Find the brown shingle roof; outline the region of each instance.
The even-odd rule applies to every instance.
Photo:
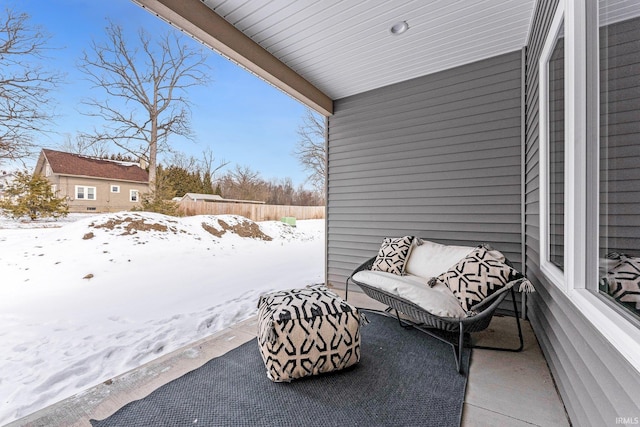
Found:
[[[42,149],[43,153],[50,165],[53,173],[63,175],[85,176],[109,179],[139,182],[148,182],[148,172],[136,165],[128,165],[108,160],[99,159],[68,153],[47,149]]]

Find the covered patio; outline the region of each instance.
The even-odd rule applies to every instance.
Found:
[[[522,353],[509,353],[484,350],[473,350],[463,408],[461,425],[465,427],[506,425],[513,426],[570,426],[567,416],[551,375],[529,323],[524,321],[525,347]],[[159,387],[201,366],[212,358],[217,357],[256,337],[258,319],[254,316],[214,335],[155,360],[137,369],[115,378],[110,383],[101,384],[86,391],[28,416],[9,425],[22,426],[72,427],[89,426],[89,419],[105,419],[127,403],[143,398]],[[495,317],[489,330],[479,337],[479,343],[497,345],[513,345],[517,340],[512,317]],[[361,293],[354,293],[348,298],[355,306],[376,309],[385,308]]]
[[[340,291],[353,269],[376,252],[383,238],[410,235],[454,245],[489,244],[503,252],[537,289],[531,297],[518,296],[519,311],[526,319],[524,353],[473,352],[461,425],[594,425],[637,424],[640,413],[640,285],[629,278],[624,296],[607,289],[608,278],[616,278],[610,260],[638,265],[640,258],[639,123],[640,3],[621,0],[523,0],[458,2],[372,1],[303,1],[133,0],[146,9],[327,117],[326,284]],[[28,417],[30,425],[85,425],[89,418],[104,418],[125,404],[255,336],[255,320],[250,320],[126,375],[112,385],[105,385]],[[481,339],[492,343],[511,333],[509,317],[497,317]],[[350,299],[360,306],[373,305],[372,300],[350,291]],[[510,299],[502,312],[509,315]]]

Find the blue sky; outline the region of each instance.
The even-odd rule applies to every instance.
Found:
[[[228,169],[240,165],[259,171],[263,179],[291,177],[295,186],[305,182],[306,173],[291,154],[297,140],[296,130],[304,114],[305,106],[212,51],[208,51],[213,82],[209,86],[191,91],[189,98],[192,103],[192,128],[195,134],[195,142],[175,139],[174,148],[197,157],[206,147],[211,147],[216,159],[229,161]],[[41,25],[52,37],[49,45],[58,48],[50,52],[50,66],[66,73],[66,83],[55,92],[57,118],[51,128],[55,133],[40,138],[41,145],[53,148],[63,142],[65,133],[74,135],[79,131],[90,131],[92,127],[87,117],[79,113],[81,100],[90,96],[102,97],[102,92],[90,92],[90,85],[76,67],[83,51],[89,48],[91,40],[102,41],[108,19],[124,28],[125,33],[135,37],[140,26],[150,34],[162,34],[171,27],[129,0],[94,1],[90,0],[0,0],[2,7],[11,6],[30,15],[32,24]]]

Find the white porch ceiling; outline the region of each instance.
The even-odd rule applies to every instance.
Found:
[[[279,60],[334,100],[519,49],[525,45],[536,0],[363,0],[201,0],[204,4]],[[407,21],[410,28],[406,33],[396,36],[390,34],[389,28],[398,21]]]

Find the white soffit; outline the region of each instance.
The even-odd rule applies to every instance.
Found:
[[[603,26],[630,19],[640,16],[640,1],[636,0],[608,0],[599,2],[599,25]]]
[[[330,97],[337,99],[520,49],[525,46],[535,0],[392,0],[321,0],[201,0],[212,10]],[[400,20],[409,23],[409,31],[400,35],[392,35],[389,28]]]

